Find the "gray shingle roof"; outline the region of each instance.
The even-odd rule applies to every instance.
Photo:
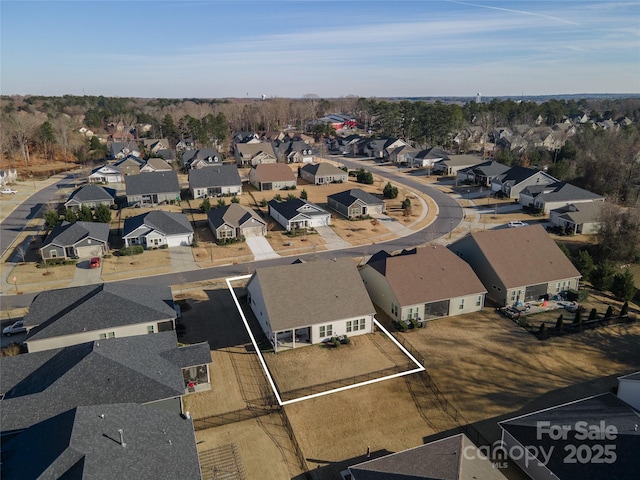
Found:
[[[584,202],[575,204],[571,204],[551,211],[556,212],[560,214],[560,218],[568,220],[577,225],[588,223],[597,223],[600,219],[601,208],[604,206],[604,202],[596,201],[598,202]]]
[[[180,190],[177,174],[175,171],[163,171],[161,172],[152,172],[127,176],[125,180],[126,188],[126,195],[156,194],[159,193],[174,193],[179,194]]]
[[[5,394],[0,411],[0,424],[3,432],[21,430],[79,405],[99,405],[111,403],[147,403],[184,395],[184,380],[181,366],[176,364],[173,358],[166,358],[167,352],[178,349],[175,331],[95,341],[53,350],[0,358],[0,369],[2,373],[1,393]],[[199,348],[208,351],[209,345],[203,342]]]
[[[302,199],[297,198],[295,199],[279,202],[276,200],[272,200],[268,202],[269,208],[276,211],[288,220],[295,218],[298,214],[302,213],[309,216],[328,215],[329,213],[317,205]],[[313,210],[301,212],[300,209],[306,206],[310,206]]]
[[[125,237],[134,230],[144,225],[150,228],[166,235],[175,235],[193,233],[193,228],[186,215],[181,213],[161,211],[162,210],[157,210],[125,219],[123,231],[123,237]]]
[[[225,207],[211,209],[208,213],[208,220],[217,228],[226,223],[227,224],[234,227],[240,227],[249,220],[253,219],[263,225],[267,223],[257,215],[252,209],[236,203],[233,203]]]
[[[188,150],[183,153],[182,158],[182,165],[188,168],[190,164],[197,160],[205,160],[211,158],[213,162],[220,162],[222,158],[219,152],[214,148],[204,148],[206,149],[192,150]]]
[[[345,206],[350,206],[358,199],[369,205],[379,205],[384,204],[384,201],[369,193],[359,188],[355,188],[330,195],[328,197]]]
[[[192,421],[174,413],[131,403],[122,403],[113,405],[81,406],[67,411],[33,426],[3,445],[6,450],[2,465],[4,479],[54,478],[58,479],[110,479],[126,477],[140,479],[179,479],[200,480],[201,476]],[[119,429],[123,429],[124,448],[120,443]]]
[[[493,176],[501,174],[509,170],[510,167],[495,161],[488,161],[461,170],[460,173],[464,173],[471,172],[475,173],[476,175]]]
[[[428,149],[423,150],[416,154],[416,158],[421,159],[448,159],[448,153],[443,150],[436,147],[432,147]]]
[[[194,170],[189,170],[189,176],[188,174],[190,188],[204,188],[211,187],[234,186],[241,186],[242,184],[239,174],[238,169],[235,165],[217,165]]]
[[[346,172],[328,163],[322,163],[312,164],[308,164],[301,168],[302,171],[307,172],[314,176],[320,177],[327,176],[341,176],[346,175]]]
[[[273,330],[276,331],[315,324],[329,323],[336,320],[374,314],[375,310],[353,260],[345,258],[334,260],[327,260],[270,267],[257,269],[250,282],[258,281],[261,288]]]
[[[109,224],[96,222],[83,222],[79,221],[74,223],[63,222],[62,224],[56,226],[45,240],[41,248],[51,244],[62,246],[68,246],[73,245],[86,238],[94,239],[105,243],[108,241],[109,229]]]
[[[556,182],[546,185],[526,187],[523,192],[524,193],[528,191],[532,194],[539,200],[543,200],[546,202],[563,202],[586,200],[596,200],[604,198],[599,195],[565,182]]]
[[[67,202],[75,200],[79,202],[106,201],[112,202],[114,199],[114,195],[109,191],[113,192],[113,190],[109,189],[110,191],[101,186],[93,184],[86,184],[75,190],[70,196]]]
[[[35,297],[24,320],[25,326],[37,326],[30,330],[26,341],[35,340],[91,331],[170,319],[175,319],[176,315],[173,305],[171,288],[167,286],[124,285],[114,283],[100,284],[43,291]]]

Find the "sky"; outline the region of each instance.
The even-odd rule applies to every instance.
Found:
[[[93,95],[157,98],[301,97],[312,94],[328,99],[353,95],[364,97],[483,96],[509,96],[596,93],[640,93],[640,1],[588,0],[477,0],[463,1],[429,0],[371,0],[187,1],[4,1],[0,1],[0,93],[7,95]]]

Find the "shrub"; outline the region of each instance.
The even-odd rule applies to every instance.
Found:
[[[634,275],[628,268],[622,273],[615,274],[611,283],[610,290],[618,299],[627,301],[631,299],[635,296],[636,290],[634,282]]]
[[[390,199],[394,199],[397,198],[399,191],[398,193],[398,188],[394,186],[389,182],[384,186],[383,193],[384,198]]]
[[[221,208],[226,206],[226,203],[224,199],[220,198],[217,202],[216,204],[216,208]]]
[[[195,248],[199,246],[199,242],[197,237],[195,235],[192,240],[191,247]]]
[[[201,203],[199,207],[200,210],[205,213],[210,211],[212,207],[211,204],[210,200],[207,198],[205,198]]]
[[[132,245],[134,246],[125,247],[119,250],[119,255],[122,256],[129,256],[142,254],[144,251],[144,247],[140,245]]]
[[[44,214],[45,224],[48,229],[51,229],[61,222],[60,216],[57,211],[53,209],[49,209],[44,212]]]
[[[345,344],[346,345],[350,344],[351,340],[346,334],[342,336],[341,343]]]
[[[168,244],[164,244],[159,247],[161,249],[168,249]]]
[[[300,199],[307,200],[308,198],[308,194],[306,190],[304,188],[300,193]]]
[[[277,193],[273,198],[273,200],[275,200],[279,202],[283,201],[282,200],[282,198],[281,194]]]
[[[607,319],[613,316],[613,309],[611,305],[609,305],[605,313],[604,318]]]
[[[542,322],[539,327],[538,332],[540,334],[544,334],[546,330],[546,324],[543,322]]]
[[[573,322],[573,324],[577,325],[581,323],[582,321],[582,313],[580,308],[579,307],[576,311],[575,316]]]
[[[231,199],[231,203],[240,203],[240,201],[238,197],[234,194]]]
[[[628,301],[625,301],[622,307],[620,312],[620,316],[627,316],[628,314]]]
[[[18,343],[13,342],[13,343],[7,345],[0,350],[0,357],[5,357],[16,356],[20,354],[22,349]]]
[[[597,319],[597,310],[596,308],[592,308],[592,309],[589,316],[589,320],[593,320]]]
[[[333,337],[332,336],[331,341],[336,348],[340,346],[340,342],[338,338],[337,337]]]
[[[419,323],[416,318],[411,318],[410,320],[411,324],[414,329],[419,327]]]
[[[560,314],[557,320],[556,324],[556,328],[557,330],[561,330],[563,325],[563,314]]]
[[[259,205],[262,207],[266,207],[268,204],[267,200],[263,198],[263,199],[260,200]]]
[[[402,203],[401,206],[402,209],[405,210],[409,208],[411,208],[411,201],[409,198],[405,198]]]
[[[607,262],[596,265],[593,269],[590,274],[589,278],[593,286],[596,290],[605,291],[610,289],[613,281],[614,273],[613,267]]]
[[[369,184],[373,184],[374,182],[373,174],[369,171],[365,170],[364,168],[360,168],[357,172],[356,175],[356,179],[358,183]]]
[[[287,201],[297,200],[296,199],[298,198],[294,195],[296,194],[289,193],[287,196]]]

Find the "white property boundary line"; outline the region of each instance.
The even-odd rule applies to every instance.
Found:
[[[232,277],[225,279],[237,309],[241,317],[246,330],[249,335],[262,367],[265,373],[279,405],[283,406],[294,403],[355,388],[420,372],[425,371],[425,367],[421,364],[374,318],[374,324],[388,336],[398,347],[418,368],[407,371],[342,387],[285,401],[283,401],[279,393],[254,336],[251,331],[250,327],[238,300],[231,283],[238,280],[244,280],[249,278],[253,275],[242,275],[244,276]]]

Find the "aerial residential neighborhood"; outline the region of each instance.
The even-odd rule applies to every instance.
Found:
[[[445,2],[250,3],[202,2],[179,4],[157,1],[132,3],[2,2],[3,86],[0,108],[0,479],[384,480],[564,480],[637,479],[640,466],[640,105],[636,44],[624,35],[636,28],[637,6],[623,2]],[[177,20],[185,24],[178,36],[166,28]],[[584,37],[585,29],[599,33],[598,43]],[[92,28],[97,20],[120,30]]]

